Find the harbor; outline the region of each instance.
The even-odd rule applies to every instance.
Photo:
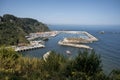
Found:
[[[93,49],[89,46],[83,44],[90,43],[91,43],[95,41],[97,41],[99,40],[87,32],[85,31],[48,31],[50,32],[45,32],[31,33],[27,36],[26,37],[29,42],[30,43],[26,45],[18,46],[14,47],[15,51],[19,52],[22,51],[26,51],[36,49],[44,48],[46,47],[45,42],[46,44],[46,40],[50,40],[48,39],[53,38],[60,34],[64,34],[62,35],[66,34],[73,35],[69,37],[64,37],[63,40],[58,41],[59,46],[60,45],[74,47],[78,48]]]
[[[19,52],[24,51],[32,50],[35,49],[44,48],[45,47],[44,43],[45,42],[40,40],[38,41],[30,41],[30,44],[23,46],[16,46],[14,47],[15,51]]]
[[[47,38],[55,37],[58,33],[55,31],[51,31],[49,32],[43,32],[35,33],[31,33],[27,36],[26,37],[29,42],[29,44],[20,46],[17,46],[13,47],[15,51],[19,52],[24,51],[32,50],[36,49],[45,48],[45,41],[49,39]],[[37,38],[41,38],[37,40],[36,41]]]
[[[66,28],[66,26],[53,26],[55,29],[52,30],[58,30],[58,32],[59,34],[54,37],[50,38],[49,40],[45,42],[45,46],[46,47],[33,50],[28,50],[30,51],[21,52],[26,56],[30,56],[39,58],[43,58],[43,55],[48,52],[52,50],[56,51],[58,54],[62,54],[62,55],[70,57],[74,57],[74,56],[78,55],[79,51],[85,50],[82,48],[74,47],[70,46],[60,45],[58,43],[59,41],[64,39],[65,38],[83,38],[88,39],[89,37],[85,34],[84,33],[84,32],[85,31],[92,35],[99,41],[94,41],[91,43],[83,43],[81,44],[86,45],[92,48],[97,51],[98,56],[99,55],[103,55],[101,57],[103,61],[104,68],[106,71],[106,68],[109,73],[111,69],[119,68],[120,64],[119,65],[120,61],[117,59],[120,58],[119,53],[120,53],[120,49],[119,45],[120,37],[118,37],[120,34],[115,34],[116,31],[114,29],[116,28],[108,29],[107,30],[101,27],[99,28],[98,29],[96,25],[96,29],[95,28],[95,27],[88,26],[90,27],[88,28],[83,29],[84,27],[82,28],[78,26],[70,27],[70,29]],[[103,29],[105,32],[105,34],[101,34],[98,32],[102,31]],[[119,33],[120,27],[117,28],[117,33]],[[72,34],[70,31],[70,30],[75,30],[71,32],[73,32]],[[80,30],[84,30],[83,32]],[[78,34],[78,32],[79,32],[81,33]],[[93,31],[94,29],[96,30],[94,31]],[[59,28],[61,29],[56,29]],[[63,30],[64,28],[64,32]],[[75,33],[76,31],[77,33]],[[77,44],[79,44],[78,42]],[[107,63],[109,64],[106,64]],[[111,65],[112,64],[114,65]]]

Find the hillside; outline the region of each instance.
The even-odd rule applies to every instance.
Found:
[[[38,22],[37,20],[30,18],[19,18],[15,16],[9,14],[5,14],[5,16],[4,14],[2,18],[0,15],[0,45],[17,45],[19,43],[27,43],[27,40],[25,39],[25,35],[29,35],[27,34],[34,32],[38,32],[49,31],[49,27],[48,29],[47,25],[43,24],[42,22]]]

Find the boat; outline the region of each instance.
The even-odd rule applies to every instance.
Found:
[[[68,50],[66,50],[66,53],[69,55],[71,55],[71,52]]]

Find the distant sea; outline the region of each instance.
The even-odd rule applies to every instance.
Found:
[[[100,40],[98,41],[93,43],[87,44],[85,45],[88,45],[93,48],[94,48],[94,49],[98,55],[102,56],[101,57],[103,68],[106,73],[108,73],[113,69],[120,69],[120,26],[114,26],[110,25],[110,26],[90,25],[49,25],[49,28],[52,30],[64,30],[81,31],[86,31],[93,35],[94,36]],[[71,57],[72,56],[76,56],[78,53],[80,49],[71,47],[62,46],[58,45],[58,41],[64,37],[64,35],[59,35],[55,37],[48,40],[45,45],[47,47],[43,48],[24,52],[23,55],[32,57],[36,57],[41,58],[45,52],[46,53],[48,51],[53,50],[61,54],[66,55],[66,50],[70,50],[72,53]],[[101,31],[103,31],[106,33],[102,34],[98,33]]]

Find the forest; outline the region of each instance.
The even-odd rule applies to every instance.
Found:
[[[21,43],[28,43],[28,42],[25,37],[27,35],[30,33],[39,32],[49,31],[49,29],[46,24],[43,23],[31,18],[20,18],[10,14],[6,14],[2,16],[0,16],[0,45],[17,45]]]
[[[64,56],[59,53],[52,51],[51,52],[49,56],[48,56],[45,61],[43,58],[32,58],[23,56],[19,53],[15,52],[13,49],[9,48],[0,47],[0,80],[120,80],[120,70],[112,70],[107,76],[105,73],[102,68],[102,64],[101,60],[100,55],[96,54],[94,50],[90,51],[91,52],[87,51],[88,50],[78,52],[78,54],[75,58],[71,59],[67,56]]]

